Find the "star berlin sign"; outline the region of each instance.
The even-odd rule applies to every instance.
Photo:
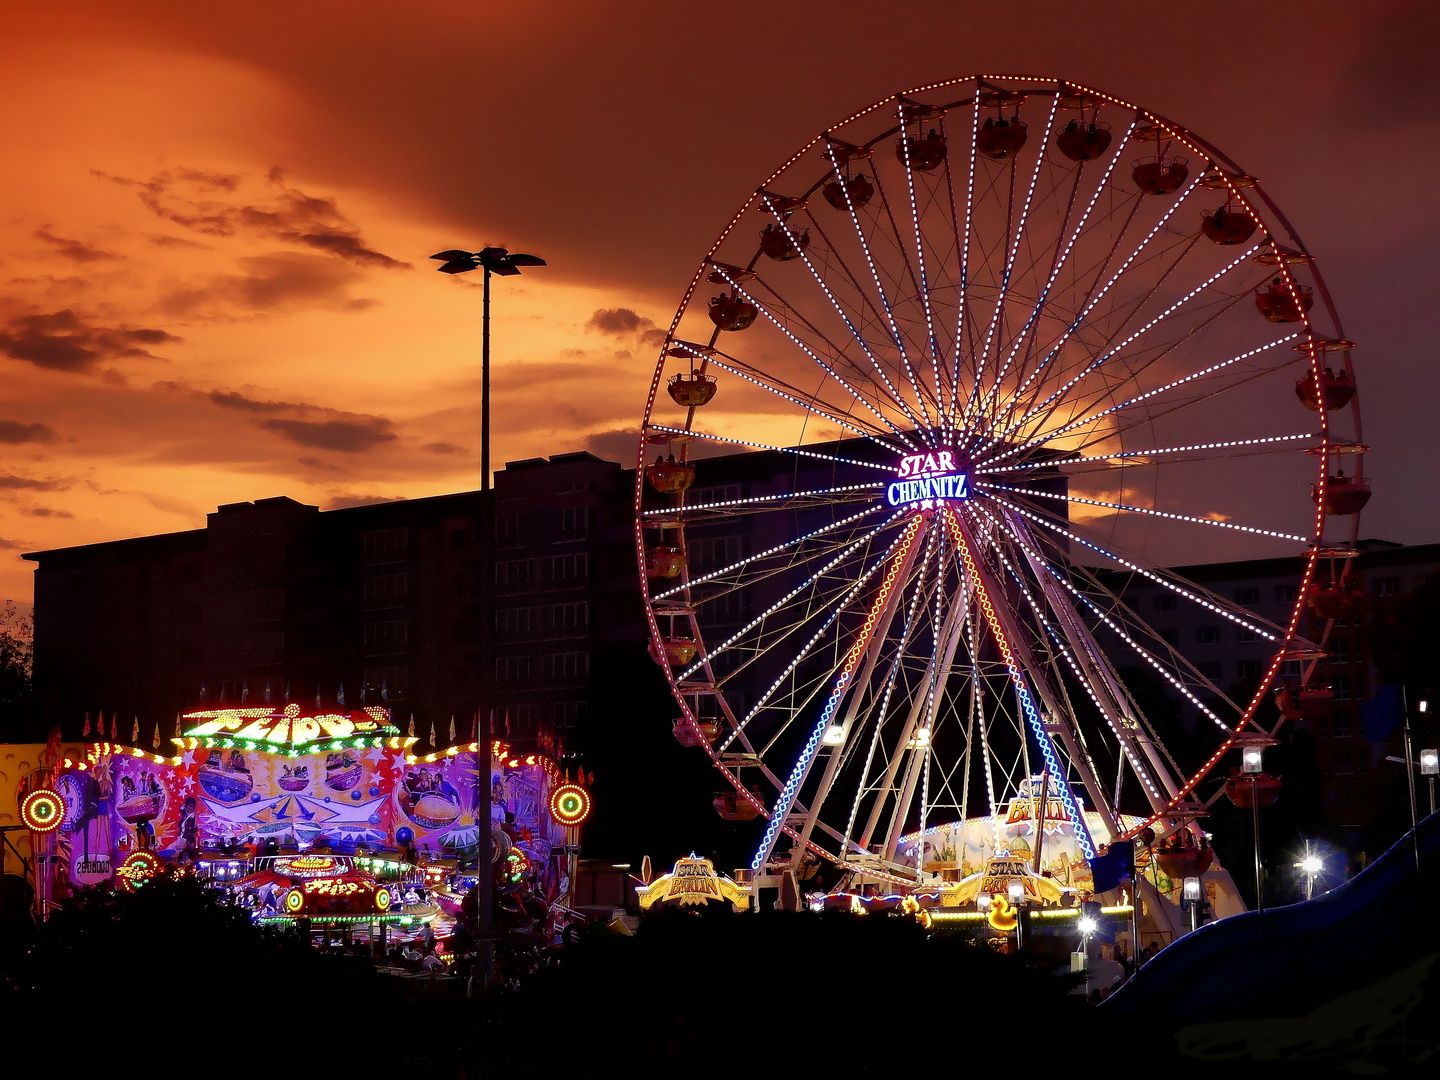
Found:
[[[933,506],[937,501],[963,499],[969,497],[968,473],[957,468],[954,452],[949,451],[937,451],[932,453],[913,455],[902,458],[896,481],[887,486],[886,496],[889,506],[900,507],[918,504],[922,508]]]

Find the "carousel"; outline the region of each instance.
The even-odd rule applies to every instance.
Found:
[[[55,759],[25,794],[26,822],[37,850],[37,901],[41,915],[76,890],[99,887],[134,889],[167,870],[193,874],[225,892],[259,922],[300,925],[327,942],[337,932],[347,943],[446,938],[473,907],[483,828],[491,836],[498,922],[556,937],[567,920],[579,828],[589,814],[588,788],[566,780],[549,756],[516,752],[505,742],[457,744],[424,756],[413,753],[415,737],[402,735],[384,707],[306,711],[291,705],[227,708],[185,714],[172,757],[112,741],[94,742]]]

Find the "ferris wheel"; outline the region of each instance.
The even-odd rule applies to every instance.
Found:
[[[1191,844],[1222,771],[1327,690],[1316,681],[1330,622],[1354,602],[1349,561],[1368,489],[1351,351],[1314,259],[1256,179],[1191,130],[1089,86],[1032,76],[982,75],[905,90],[843,120],[805,144],[751,193],[704,257],[667,332],[645,407],[636,493],[636,535],[653,649],[681,707],[676,736],[708,753],[732,789],[716,800],[724,817],[765,820],[751,867],[760,874],[822,858],[902,887],[927,879],[927,856],[914,840],[940,821],[999,820],[1009,800],[1039,794],[1071,822],[1079,855],[1146,829]],[[1286,556],[1302,565],[1299,592],[1274,607],[1208,591],[1167,566]],[[1154,613],[1192,610],[1265,658],[1239,683],[1191,661]],[[1184,753],[1169,740],[1145,684],[1177,702],[1195,726]],[[1326,629],[1300,636],[1307,604]]]

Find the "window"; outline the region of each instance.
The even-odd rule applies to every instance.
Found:
[[[553,711],[553,725],[557,731],[565,731],[573,728],[583,722],[587,708],[587,703],[583,701],[566,701],[555,703]]]
[[[713,625],[738,622],[743,618],[743,600],[739,592],[731,590],[723,592],[701,601],[698,606],[698,620],[703,625]]]
[[[408,620],[389,620],[380,622],[368,622],[363,627],[363,641],[365,650],[370,653],[401,652],[406,650],[408,643]]]
[[[696,489],[689,493],[686,500],[690,504],[725,502],[733,501],[750,496],[748,487],[739,485],[727,485]]]
[[[401,527],[381,530],[369,531],[362,534],[362,554],[366,562],[400,561],[405,558],[408,546],[408,528]]]
[[[588,629],[588,602],[578,602],[574,603],[549,605],[544,610],[544,619],[543,630],[547,635],[558,636],[584,636]]]
[[[547,560],[547,578],[551,583],[583,583],[588,580],[588,553],[576,554],[552,557]]]
[[[1179,643],[1179,634],[1177,629],[1173,628],[1164,628],[1159,631],[1161,638],[1169,645],[1173,647],[1178,647]]]
[[[1340,709],[1333,712],[1333,733],[1335,737],[1350,737],[1352,733],[1352,712],[1348,709]]]
[[[402,606],[408,601],[408,585],[409,575],[405,573],[390,574],[365,577],[363,584],[363,600],[365,605],[371,607]]]
[[[574,681],[589,678],[588,653],[584,652],[550,653],[543,657],[542,666],[543,678],[547,681]]]
[[[1260,590],[1258,586],[1248,586],[1237,588],[1234,593],[1236,602],[1243,605],[1252,606],[1257,605],[1260,601]]]
[[[366,687],[382,692],[386,701],[405,694],[408,688],[408,667],[404,665],[387,665],[389,666],[365,667],[364,672],[364,679]]]
[[[695,539],[687,544],[687,554],[692,573],[703,574],[728,567],[739,561],[742,556],[742,538],[738,536],[722,536]]]
[[[497,657],[495,661],[495,677],[497,682],[506,683],[517,683],[528,682],[532,676],[532,658],[528,656],[510,656],[508,657]]]
[[[574,540],[587,538],[590,534],[594,514],[590,507],[567,507],[561,510],[561,540]]]
[[[1352,693],[1352,680],[1348,674],[1340,674],[1333,677],[1332,686],[1335,701],[1347,701],[1351,699]]]
[[[494,565],[496,588],[503,590],[516,591],[531,585],[531,561],[527,559],[497,561]]]
[[[1217,661],[1207,661],[1199,664],[1198,668],[1202,676],[1213,682],[1221,678],[1223,669],[1221,662]]]
[[[1220,639],[1219,628],[1215,626],[1201,626],[1196,628],[1195,635],[1196,643],[1200,645],[1211,645],[1218,644]]]
[[[1346,637],[1333,637],[1330,642],[1330,646],[1332,661],[1337,664],[1348,664],[1350,660],[1350,640]]]
[[[1155,595],[1152,599],[1152,607],[1154,611],[1161,612],[1175,611],[1176,607],[1176,598],[1175,594],[1167,591]]]
[[[1260,678],[1263,670],[1263,663],[1259,660],[1239,660],[1237,664],[1237,677],[1243,680]]]
[[[495,519],[494,527],[496,541],[503,543],[519,543],[521,533],[520,524],[520,517],[516,515],[498,515]]]
[[[531,606],[499,609],[495,613],[495,627],[497,635],[503,638],[513,638],[535,634],[539,628],[539,608]]]
[[[1400,578],[1393,577],[1378,577],[1373,580],[1373,592],[1376,597],[1388,597],[1400,595]]]
[[[1280,604],[1293,605],[1299,596],[1299,584],[1285,584],[1273,586],[1273,597],[1275,602]]]
[[[1237,628],[1236,635],[1236,641],[1242,643],[1253,642],[1259,640],[1259,634],[1254,630],[1248,627],[1241,626]]]
[[[1297,679],[1303,677],[1303,661],[1297,660],[1289,660],[1283,662],[1279,673],[1281,677],[1289,679]]]

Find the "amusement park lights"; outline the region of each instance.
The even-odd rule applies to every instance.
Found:
[[[39,788],[27,794],[22,801],[20,807],[21,820],[29,830],[40,835],[51,832],[58,828],[63,821],[66,808],[64,800],[57,792],[48,788]]]
[[[592,803],[589,791],[581,785],[567,782],[558,786],[552,791],[549,804],[552,816],[556,822],[568,828],[578,827],[586,821],[591,813]]]
[[[864,623],[842,665],[840,673],[809,740],[803,749],[772,811],[761,843],[751,863],[751,869],[757,872],[762,869],[773,848],[779,832],[814,759],[815,754],[850,685],[851,680],[864,655],[901,570],[908,562],[909,551],[919,530],[921,518],[913,519],[903,534]]]

